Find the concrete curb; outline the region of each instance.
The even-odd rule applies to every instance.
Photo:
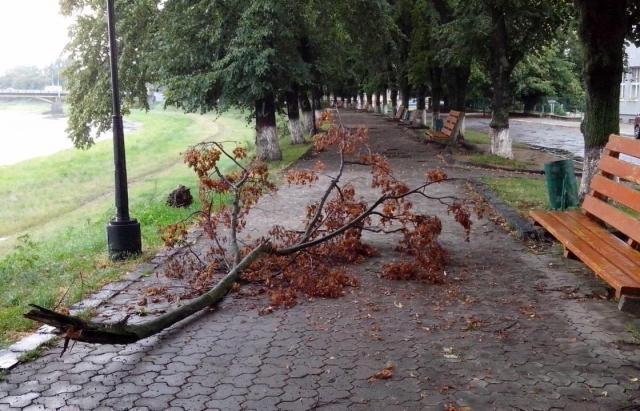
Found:
[[[516,236],[519,240],[529,240],[540,241],[545,238],[545,233],[543,229],[535,226],[532,222],[521,216],[518,211],[500,199],[498,195],[490,188],[485,184],[475,179],[471,179],[470,181],[474,188],[492,207],[506,222],[515,232]]]
[[[132,284],[138,281],[149,272],[155,270],[159,264],[149,263],[144,263],[137,266],[135,270],[127,274],[119,281],[105,285],[102,289],[83,300],[73,305],[69,311],[71,315],[77,315],[86,310],[96,308],[106,301],[116,296]],[[29,335],[5,349],[0,350],[0,371],[7,371],[20,363],[21,356],[28,352],[36,349],[46,343],[57,337],[54,327],[43,325],[36,332]]]

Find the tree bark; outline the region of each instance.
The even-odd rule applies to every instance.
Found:
[[[591,181],[596,172],[601,153],[610,134],[619,134],[619,110],[620,84],[624,66],[624,40],[628,26],[627,1],[593,0],[575,0],[580,24],[579,33],[584,49],[584,80],[586,92],[586,109],[583,127],[585,150],[583,172],[580,192],[582,196],[589,192]]]
[[[493,29],[491,33],[490,72],[493,89],[493,106],[492,119],[490,125],[491,149],[491,153],[501,157],[513,159],[512,145],[512,141],[509,130],[509,114],[511,98],[510,79],[513,68],[507,56],[507,35],[505,17],[503,13],[495,8],[491,8]]]
[[[286,93],[287,110],[288,118],[288,125],[291,137],[292,144],[301,144],[305,142],[303,130],[300,119],[300,114],[298,102],[298,93],[295,91],[291,91]]]
[[[309,99],[306,94],[301,94],[299,100],[299,104],[301,112],[301,120],[302,126],[304,131],[307,136],[313,136],[315,133],[314,128],[313,113]]]
[[[265,161],[278,161],[282,159],[282,154],[279,145],[276,126],[275,107],[275,100],[273,95],[268,95],[261,99],[256,101],[256,141],[257,155],[258,159]]]
[[[323,111],[322,108],[322,99],[323,95],[321,90],[319,89],[315,89],[312,91],[313,105],[313,109],[315,117],[315,121],[319,121],[322,116]],[[314,124],[314,131],[315,129],[315,122]]]
[[[382,94],[382,110],[384,114],[387,114],[388,110],[388,102],[387,89],[385,88]]]
[[[422,126],[426,125],[426,88],[423,84],[417,88],[417,103],[415,115],[414,117],[415,121],[415,125]]]
[[[411,88],[406,79],[402,82],[401,87],[401,92],[402,104],[405,109],[409,110],[409,104],[410,100]]]
[[[442,71],[440,67],[435,67],[431,69],[431,79],[432,85],[431,89],[432,99],[432,122],[431,127],[434,131],[436,128],[436,122],[440,116],[442,92]]]
[[[382,101],[381,94],[379,91],[377,94],[376,92],[375,109],[376,113],[381,113],[382,111]]]
[[[398,107],[398,91],[396,88],[392,88],[394,89],[391,89],[390,98],[391,100],[392,112],[394,116],[397,115]]]

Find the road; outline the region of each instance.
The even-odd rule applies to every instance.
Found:
[[[546,147],[563,150],[570,152],[576,156],[583,157],[584,145],[583,137],[579,129],[580,123],[576,122],[549,119],[527,118],[520,118],[518,119],[510,119],[510,127],[512,136],[514,142]],[[485,132],[489,132],[489,118],[474,118],[470,117],[466,119],[466,127],[470,129]],[[620,124],[621,134],[629,136],[633,136],[633,126],[630,124]]]

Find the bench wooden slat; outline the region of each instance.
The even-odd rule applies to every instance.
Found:
[[[594,216],[600,220],[613,227],[635,241],[640,243],[640,221],[619,210],[605,202],[590,195],[587,195],[581,207],[588,213]]]
[[[533,211],[531,216],[562,243],[570,252],[580,259],[603,279],[616,289],[616,295],[631,294],[640,295],[640,250],[636,249],[640,241],[640,218],[633,214],[640,211],[640,191],[634,185],[640,184],[640,166],[619,158],[621,154],[640,159],[640,141],[611,135],[598,166],[598,173],[591,182],[591,194],[587,195],[582,204],[582,212],[571,211],[555,212]]]
[[[590,241],[582,238],[563,224],[563,212],[554,212],[532,211],[531,216],[564,245],[569,250],[585,263],[599,276],[606,280],[616,291],[616,295],[627,294],[640,294],[640,282],[635,281],[591,246]]]
[[[598,167],[601,172],[609,173],[622,179],[636,184],[640,184],[640,167],[611,156],[603,156],[600,161]]]
[[[605,148],[610,151],[624,154],[638,158],[640,158],[640,145],[634,139],[627,138],[612,134],[609,138],[608,142]]]
[[[593,192],[601,194],[619,203],[636,211],[640,212],[640,192],[633,189],[622,184],[604,177],[601,175],[595,175],[590,186]]]
[[[452,136],[456,131],[460,120],[460,116],[464,114],[461,112],[451,110],[449,113],[444,123],[443,128],[440,132],[437,132],[432,130],[428,130],[425,134],[428,139],[434,141],[441,143],[445,143],[450,140]]]
[[[613,264],[625,272],[632,279],[640,284],[640,252],[633,249],[627,245],[627,243],[612,235],[608,230],[597,224],[587,216],[580,212],[574,211],[562,213],[562,223],[567,227],[571,226],[573,231],[583,238],[588,238],[592,247],[600,252]]]

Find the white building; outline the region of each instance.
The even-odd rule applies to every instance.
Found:
[[[627,122],[633,119],[636,115],[640,113],[640,48],[630,45],[626,49],[628,67],[623,75],[621,86],[620,105],[620,116],[623,122]]]

